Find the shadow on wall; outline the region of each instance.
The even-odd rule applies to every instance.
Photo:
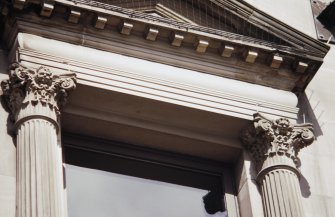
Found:
[[[300,185],[301,193],[304,198],[308,198],[311,195],[310,186],[306,178],[301,174],[300,177]]]
[[[305,123],[303,122],[311,123],[313,126],[316,141],[318,137],[323,135],[323,133],[317,117],[316,116],[314,112],[314,110],[310,103],[310,101],[307,96],[306,93],[300,94],[298,107],[300,108],[297,122],[300,123]],[[300,187],[301,193],[304,198],[308,198],[311,195],[310,186],[307,179],[302,175],[304,174],[300,174]],[[298,164],[297,162],[297,166],[299,169],[301,165],[300,158]]]
[[[8,113],[6,123],[7,134],[11,136],[13,141],[14,146],[16,143],[14,137],[15,139],[14,133],[15,135],[14,127],[14,123],[9,114],[10,113]],[[3,109],[7,112],[8,112],[8,109],[6,105],[6,104],[5,100],[3,96],[0,96],[0,103],[1,101],[0,107],[1,105]]]
[[[321,127],[310,103],[308,97],[307,99],[306,93],[300,94],[298,106],[300,109],[298,114],[298,118],[297,123],[302,123],[306,122],[308,123],[312,123],[314,130],[314,134],[316,139],[316,141],[318,137],[323,135],[323,133]]]
[[[304,174],[300,173],[299,185],[300,187],[301,193],[304,198],[308,198],[311,195],[310,186],[307,180],[303,175]],[[296,164],[299,169],[301,167],[301,163],[300,158],[298,158],[298,162]]]

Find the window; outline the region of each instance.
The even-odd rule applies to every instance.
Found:
[[[158,216],[163,217],[175,217],[184,216],[201,217],[214,216],[221,217],[226,216],[224,200],[223,173],[224,166],[220,163],[162,152],[121,144],[92,139],[80,139],[68,136],[63,139],[65,146],[65,158],[67,163],[66,176],[66,183],[68,195],[68,203],[69,217],[89,216],[104,217],[110,216],[125,217],[133,216],[144,217]]]

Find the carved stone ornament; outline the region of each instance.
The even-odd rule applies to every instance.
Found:
[[[1,82],[1,87],[3,91],[4,95],[5,104],[11,114],[11,118],[15,120],[21,108],[29,104],[34,105],[40,103],[44,106],[49,106],[51,110],[54,110],[58,116],[60,108],[65,104],[69,91],[73,90],[76,86],[76,77],[75,73],[59,75],[53,75],[49,69],[43,66],[42,66],[37,69],[29,69],[17,63],[12,63],[9,68],[9,79]]]
[[[285,118],[280,118],[273,121],[266,118],[257,112],[254,116],[253,124],[246,129],[241,132],[241,138],[240,136],[242,142],[250,153],[256,163],[262,163],[267,157],[277,155],[282,156],[286,156],[292,159],[296,164],[298,160],[297,156],[300,150],[305,147],[311,144],[314,140],[314,136],[313,129],[311,124],[303,124],[295,125],[291,124],[289,120]]]

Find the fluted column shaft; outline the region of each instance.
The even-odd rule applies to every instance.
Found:
[[[17,217],[62,217],[65,212],[64,207],[62,160],[62,152],[61,147],[57,142],[57,122],[49,117],[40,115],[36,116],[38,110],[47,110],[43,113],[47,114],[51,112],[49,107],[44,107],[38,105],[39,109],[35,107],[30,108],[32,114],[26,114],[24,121],[18,120],[16,141],[17,147]]]
[[[266,118],[258,113],[254,114],[254,123],[241,133],[241,138],[242,142],[249,151],[252,156],[254,164],[258,173],[257,180],[261,190],[265,217],[304,217],[304,213],[301,198],[301,194],[299,184],[300,173],[296,166],[298,152],[303,148],[311,144],[314,140],[313,129],[310,124],[295,125],[291,124],[289,120],[285,118],[280,118],[273,121]]]
[[[16,217],[66,217],[65,203],[62,165],[62,149],[57,140],[57,134],[59,130],[58,120],[60,114],[59,110],[61,105],[63,105],[68,94],[75,86],[76,81],[74,74],[60,75],[53,75],[46,67],[41,67],[36,70],[26,68],[16,63],[11,65],[9,73],[10,77],[9,80],[2,81],[1,86],[3,90],[8,109],[11,115],[11,119],[15,122],[16,132],[17,161],[16,194]]]
[[[280,161],[285,161],[286,156],[273,156],[268,159],[272,164],[271,166],[267,166],[262,169],[258,175],[257,179],[260,186],[261,191],[263,200],[263,205],[266,217],[303,217],[304,215],[301,199],[301,196],[299,184],[299,172],[295,168],[290,165],[284,164]],[[273,159],[271,158],[285,158],[283,159]]]

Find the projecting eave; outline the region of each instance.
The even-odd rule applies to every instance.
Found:
[[[297,93],[302,92],[322,64],[322,60],[329,48],[322,43],[290,27],[243,2],[233,1],[220,1],[221,6],[235,12],[235,16],[241,17],[261,29],[268,29],[277,37],[287,42],[290,46],[285,46],[254,38],[214,29],[204,27],[161,17],[157,17],[123,8],[92,1],[71,1],[59,0],[47,2],[37,0],[15,1],[14,8],[7,15],[7,29],[4,36],[10,47],[16,37],[16,32],[24,32],[94,48],[189,69],[204,73],[211,74]],[[18,8],[25,9],[20,11]]]

